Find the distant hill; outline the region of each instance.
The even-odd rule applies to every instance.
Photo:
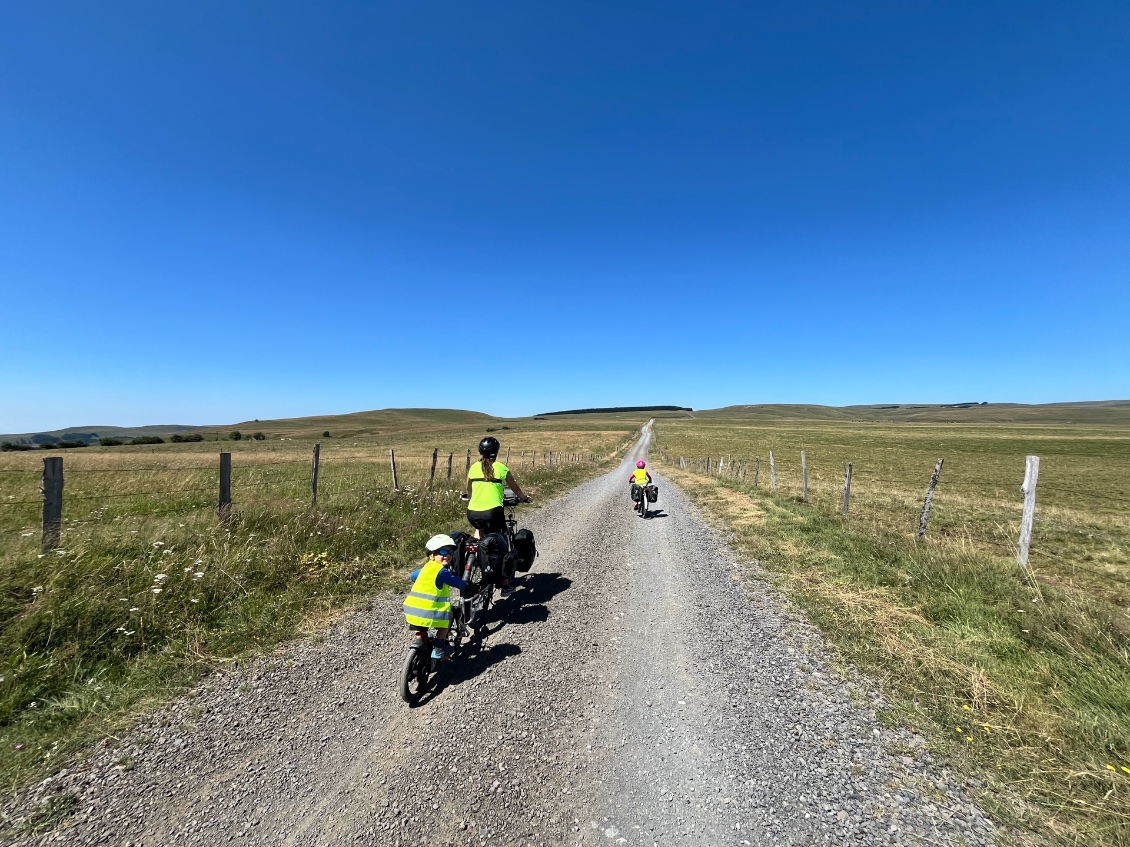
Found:
[[[583,414],[610,414],[630,412],[675,411],[693,411],[691,407],[668,406],[629,406],[627,407],[611,407],[589,408],[540,413],[538,417],[545,416]]]
[[[636,413],[685,414],[703,420],[738,418],[746,420],[800,420],[946,423],[1075,424],[1130,426],[1130,400],[1040,404],[988,403],[854,405],[841,407],[797,404],[739,405],[700,411],[678,406],[638,406],[594,408],[542,413],[535,418],[571,415],[616,415]],[[93,444],[104,437],[127,439],[143,436],[169,436],[175,433],[199,433],[223,438],[237,429],[247,436],[259,431],[270,437],[318,437],[328,430],[335,437],[349,437],[393,431],[424,432],[458,427],[477,427],[512,419],[469,410],[416,408],[375,410],[352,413],[273,420],[257,420],[221,425],[152,425],[136,427],[81,426],[44,432],[0,435],[0,443],[33,444],[79,441]]]
[[[922,404],[890,404],[858,405],[839,407],[796,404],[775,404],[741,405],[697,412],[696,417],[702,419],[733,417],[768,420],[802,420],[946,423],[1079,424],[1130,426],[1130,400],[1116,400],[1042,404],[990,403]]]
[[[271,437],[316,437],[329,430],[335,438],[378,433],[382,431],[424,431],[454,426],[475,426],[496,422],[498,418],[480,412],[445,409],[385,409],[344,414],[272,420],[256,420],[210,426],[176,425],[158,425],[128,428],[109,426],[83,426],[38,433],[0,435],[0,441],[29,444],[52,443],[62,440],[96,443],[101,436],[125,439],[147,435],[166,436],[176,433],[198,433],[223,437],[237,429],[247,436],[259,431]]]
[[[99,438],[106,437],[118,438],[123,440],[141,436],[164,436],[176,433],[187,433],[205,430],[210,428],[190,425],[150,425],[137,427],[95,426],[74,427],[44,432],[0,435],[0,442],[10,442],[18,444],[31,444],[54,443],[61,441],[82,441],[95,444]]]

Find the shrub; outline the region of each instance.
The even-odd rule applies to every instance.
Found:
[[[261,432],[257,432],[251,437],[257,441],[261,441],[266,440],[266,436]]]
[[[331,436],[330,432],[329,431],[325,431],[322,433],[322,437],[326,438],[330,438]]]
[[[163,438],[156,436],[138,436],[131,439],[128,443],[131,445],[140,445],[161,444],[165,443]]]
[[[99,444],[106,447],[115,446],[120,446],[125,443],[122,439],[111,437],[101,437],[99,440]]]
[[[35,449],[33,445],[19,443],[15,443],[6,441],[0,444],[0,451],[4,452],[15,451],[25,451]]]
[[[48,450],[59,449],[68,449],[85,447],[89,445],[85,441],[61,440],[52,444],[45,443],[40,445],[42,449]]]
[[[242,435],[240,431],[234,431],[229,434],[229,439],[235,441],[239,441],[242,439]]]

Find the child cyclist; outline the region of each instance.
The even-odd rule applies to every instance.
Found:
[[[636,469],[631,472],[630,479],[631,486],[636,486],[643,487],[652,483],[652,478],[650,474],[646,469],[646,462],[640,459],[636,464]]]
[[[451,617],[450,587],[464,591],[468,584],[449,569],[457,543],[447,534],[438,534],[429,539],[425,546],[429,556],[428,561],[410,575],[414,583],[402,606],[408,625],[415,628],[436,628],[437,636],[433,644],[432,659],[446,659],[452,651],[446,640]]]

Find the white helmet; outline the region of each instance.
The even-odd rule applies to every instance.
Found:
[[[437,534],[428,540],[425,547],[429,553],[433,553],[438,550],[446,547],[455,548],[456,542],[452,539],[450,535],[444,534]]]

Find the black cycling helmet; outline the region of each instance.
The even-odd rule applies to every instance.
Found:
[[[500,442],[492,436],[487,436],[480,441],[478,447],[478,451],[480,455],[492,458],[496,457],[500,449]]]

